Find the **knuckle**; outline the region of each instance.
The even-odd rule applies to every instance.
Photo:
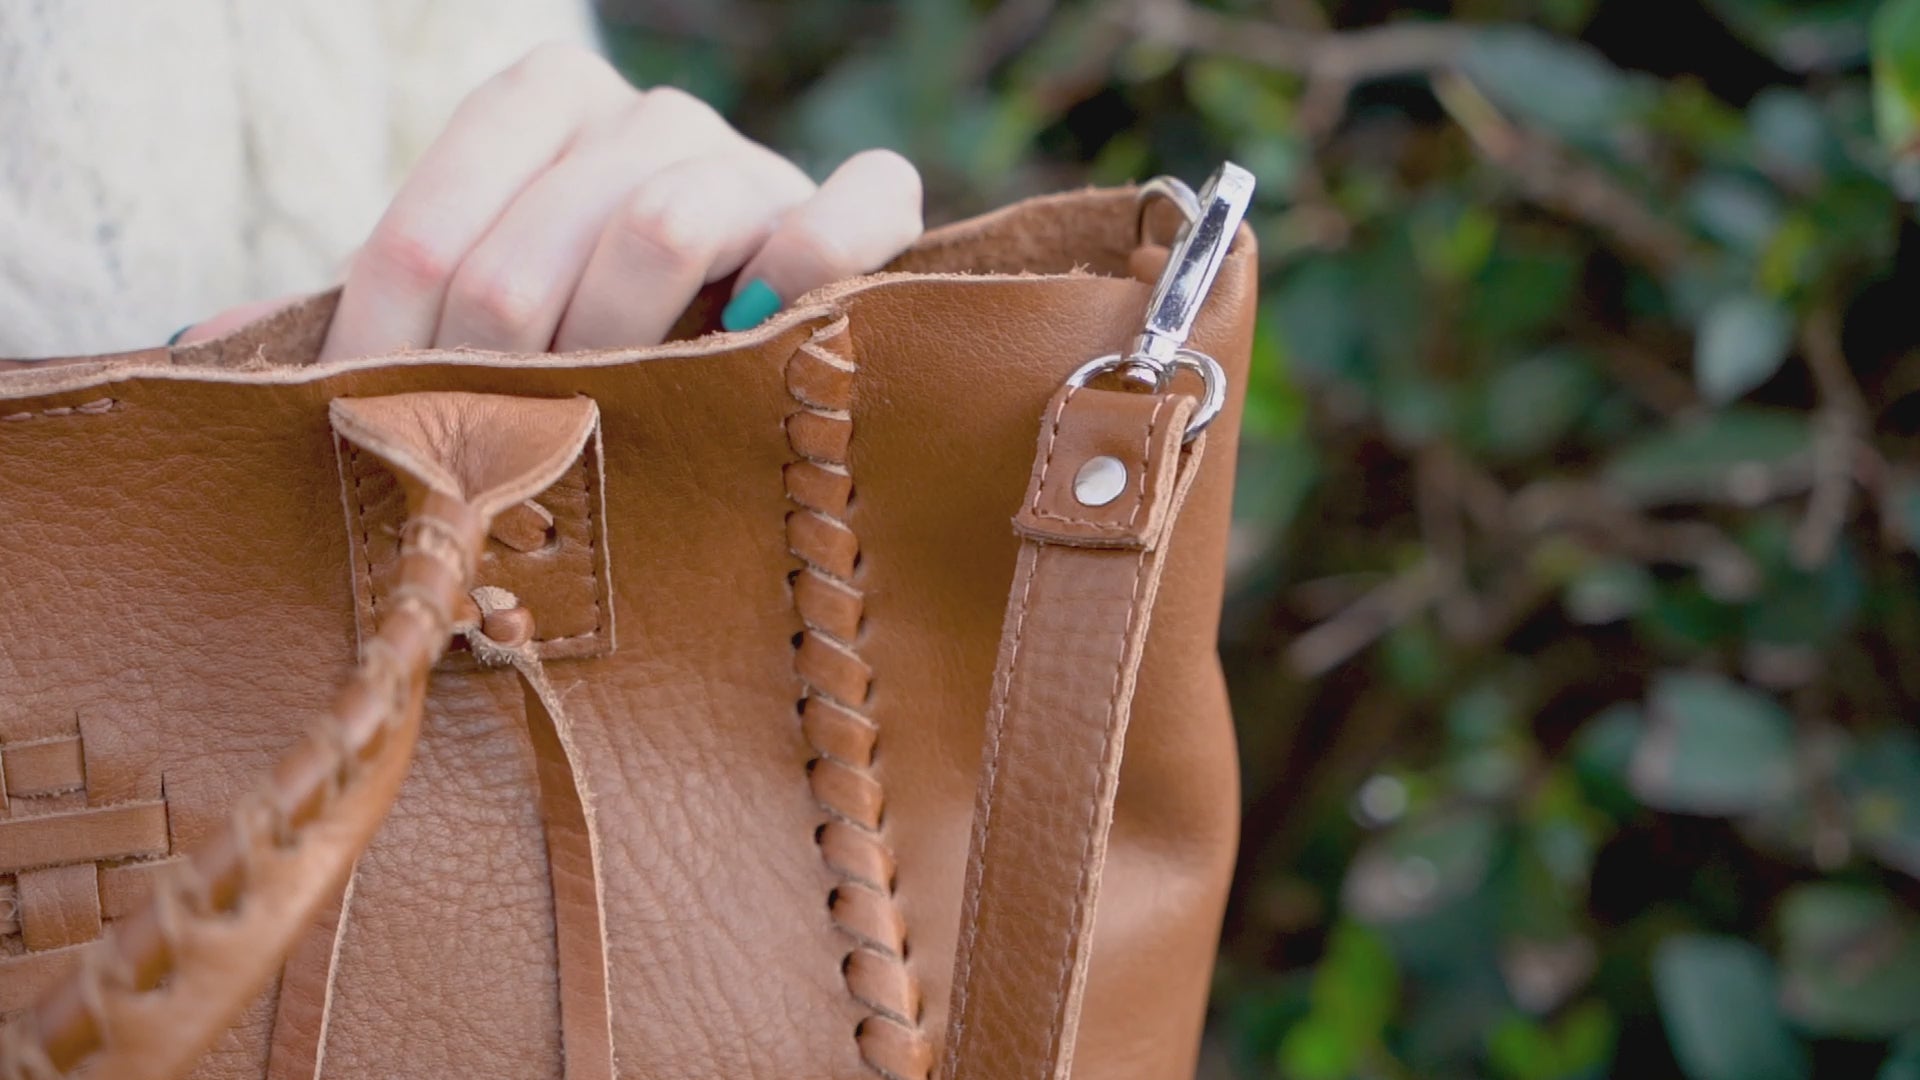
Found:
[[[570,79],[579,74],[604,66],[605,62],[598,54],[581,46],[564,42],[544,42],[534,47],[506,70],[512,80],[546,84]]]
[[[463,272],[455,278],[449,292],[449,305],[483,335],[496,340],[513,338],[521,330],[531,325],[543,306],[544,297],[540,291],[514,279],[511,275]]]
[[[798,262],[814,269],[823,282],[857,275],[871,269],[859,255],[851,249],[837,231],[816,227],[805,227],[795,232],[790,239],[789,254]]]
[[[642,108],[669,118],[678,118],[717,124],[731,128],[713,107],[693,94],[672,85],[662,85],[642,91],[640,103]]]
[[[649,193],[642,193],[630,199],[616,221],[622,241],[649,262],[670,269],[684,270],[704,266],[713,255],[715,242],[698,209],[684,200],[676,200]]]
[[[457,255],[445,246],[405,227],[383,225],[376,230],[360,253],[372,275],[384,283],[390,283],[402,289],[421,290],[437,290],[448,281],[457,267]]]

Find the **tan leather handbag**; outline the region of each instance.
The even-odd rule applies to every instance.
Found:
[[[1215,649],[1238,412],[1254,311],[1255,257],[1240,220],[1252,182],[1229,165],[1198,196],[1175,183],[1046,197],[931,233],[888,271],[815,292],[758,329],[630,351],[530,356],[435,350],[317,363],[334,296],[321,296],[216,342],[114,356],[0,364],[0,1015],[0,1077],[858,1077],[1170,1077],[1191,1075],[1236,836],[1236,760]]]

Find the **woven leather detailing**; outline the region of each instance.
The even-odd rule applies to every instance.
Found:
[[[417,730],[423,675],[444,650],[454,604],[470,576],[482,530],[465,507],[435,495],[402,533],[399,547],[409,588],[396,598],[377,636],[369,640],[364,660],[329,712],[322,715],[274,774],[287,787],[262,786],[240,797],[224,828],[206,847],[152,878],[152,897],[94,951],[62,950],[34,966],[35,994],[60,978],[68,981],[0,1031],[0,1079],[62,1075],[102,1051],[140,1053],[128,1025],[142,1002],[195,994],[197,974],[231,962],[248,920],[277,917],[289,898],[272,894],[271,879],[300,855],[305,836],[356,793],[362,774],[387,773],[386,787],[396,791]],[[266,964],[277,967],[277,952],[266,954]],[[155,1072],[181,1064],[158,1061]]]
[[[863,598],[856,583],[860,543],[845,517],[855,488],[848,464],[856,364],[850,357],[849,321],[844,317],[819,329],[794,352],[786,371],[787,388],[799,409],[787,417],[786,429],[795,460],[783,470],[787,494],[796,507],[787,517],[788,548],[804,564],[792,579],[795,607],[804,628],[795,643],[795,669],[805,687],[800,706],[802,732],[816,755],[808,764],[809,787],[825,818],[815,835],[824,862],[839,880],[827,897],[831,918],[853,943],[841,964],[848,993],[868,1013],[854,1031],[863,1062],[888,1080],[926,1080],[933,1065],[933,1049],[921,1026],[922,1001],[917,979],[907,964],[907,927],[894,895],[894,858],[884,839],[885,791],[873,768],[878,726],[865,710],[873,672],[857,651]]]
[[[174,862],[165,798],[124,801],[88,787],[88,754],[83,730],[62,735],[0,744],[0,1016],[26,1007],[48,986],[74,969],[86,947],[101,937],[104,924],[131,912],[146,895],[153,872]],[[93,771],[107,776],[116,772],[96,760]],[[162,794],[156,780],[149,793]]]

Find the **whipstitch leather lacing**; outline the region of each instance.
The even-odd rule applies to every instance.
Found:
[[[857,647],[863,598],[856,581],[860,545],[846,518],[854,482],[847,458],[857,362],[850,357],[848,320],[844,316],[819,329],[792,354],[786,374],[788,390],[798,410],[787,417],[788,440],[797,459],[785,468],[786,491],[795,507],[787,517],[788,547],[803,565],[792,578],[795,607],[804,629],[795,639],[795,666],[804,687],[800,707],[802,732],[816,755],[808,764],[808,783],[825,818],[814,834],[823,859],[838,881],[827,897],[832,920],[853,945],[841,963],[847,992],[867,1013],[854,1034],[864,1064],[889,1080],[926,1080],[932,1069],[932,1047],[921,1025],[922,1002],[918,980],[908,965],[907,924],[895,898],[894,860],[883,833],[884,788],[872,765],[879,726],[865,711],[872,674]]]

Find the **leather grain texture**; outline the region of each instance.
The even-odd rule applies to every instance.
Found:
[[[92,841],[1,840],[0,1013],[19,1008],[87,945],[34,949],[23,927],[52,926],[44,942],[86,935],[90,908],[74,881],[20,881],[44,864],[93,866],[101,918],[112,924],[146,868],[217,834],[236,795],[293,743],[357,657],[360,601],[330,403],[449,390],[598,405],[605,613],[619,628],[611,651],[547,662],[577,743],[578,787],[596,798],[613,1065],[623,1076],[924,1077],[944,1032],[985,717],[1019,540],[1013,530],[1047,403],[1069,370],[1128,343],[1150,290],[1139,278],[1130,191],[1054,196],[932,233],[892,271],[811,294],[758,330],[633,351],[526,358],[447,350],[315,364],[331,296],[205,346],[0,370],[0,665],[0,831],[41,816],[165,806],[162,834],[87,825]],[[449,659],[433,676],[411,772],[357,870],[330,980],[322,1076],[558,1077],[563,1068],[553,872],[521,677]],[[1160,598],[1141,664],[1088,965],[1075,1075],[1123,1080],[1191,1073],[1235,839],[1237,788],[1231,729],[1214,647],[1234,452],[1253,312],[1254,252],[1243,234],[1218,281],[1192,344],[1221,360],[1233,391],[1165,554]],[[281,1007],[272,988],[209,1048],[193,1076],[262,1077],[276,1019],[317,1010]],[[527,556],[496,533],[487,550]]]

